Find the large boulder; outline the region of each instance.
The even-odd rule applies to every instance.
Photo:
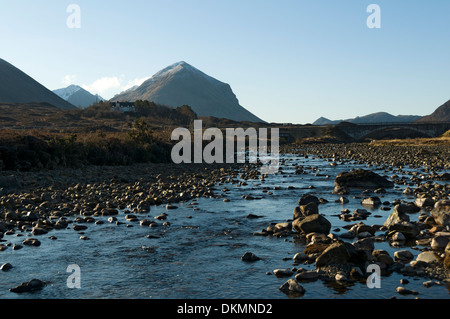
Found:
[[[316,258],[315,264],[317,268],[333,264],[346,264],[350,260],[351,256],[344,243],[339,241],[332,244],[325,249],[320,256]]]
[[[284,283],[279,289],[286,294],[291,295],[302,295],[305,293],[305,289],[297,282],[293,279],[290,279]]]
[[[369,170],[358,169],[353,171],[347,172],[342,172],[338,174],[335,180],[335,188],[334,192],[337,193],[341,191],[339,190],[346,189],[356,188],[363,189],[391,188],[395,185],[392,182],[381,176]]]
[[[331,227],[331,223],[324,217],[318,214],[313,214],[303,218],[299,218],[293,221],[292,226],[294,230],[300,233],[308,234],[314,232],[326,234],[330,232]]]
[[[45,282],[38,279],[32,279],[31,281],[23,283],[16,287],[10,289],[11,292],[19,293],[28,292],[32,292],[37,291],[42,289],[46,284]]]
[[[300,206],[305,205],[309,203],[314,203],[318,206],[320,204],[320,200],[315,196],[310,194],[305,194],[299,199],[298,204]]]
[[[437,224],[445,226],[450,226],[450,200],[444,199],[439,201],[434,205],[434,209],[431,212],[431,214]]]
[[[384,226],[389,228],[392,225],[403,222],[409,222],[410,220],[409,216],[406,214],[403,208],[402,204],[401,204],[394,206],[394,211],[390,214],[387,220],[385,221]]]
[[[294,220],[298,218],[303,218],[303,217],[319,213],[319,209],[318,207],[320,203],[320,200],[315,196],[310,194],[306,194],[301,197],[298,202],[298,206],[294,208],[293,218]]]
[[[434,250],[444,250],[446,247],[450,242],[450,232],[438,232],[434,234],[436,236],[431,240],[430,247]]]
[[[415,239],[420,233],[420,228],[417,224],[410,222],[403,221],[401,222],[389,225],[388,229],[389,233],[394,231],[402,233],[406,238],[407,239]]]

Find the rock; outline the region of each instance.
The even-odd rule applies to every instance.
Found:
[[[390,255],[386,254],[380,254],[376,259],[377,262],[383,263],[388,266],[394,264],[394,260]]]
[[[138,221],[138,219],[136,215],[132,214],[127,214],[126,216],[125,214],[125,219],[129,222],[134,222]]]
[[[249,214],[245,217],[249,219],[254,219],[263,218],[263,216],[258,215],[250,213],[251,214]]]
[[[363,273],[359,267],[353,267],[350,272],[350,277],[354,280],[360,280],[365,277]]]
[[[394,254],[395,260],[401,261],[403,262],[407,262],[411,261],[414,257],[412,253],[408,250],[399,250],[401,251],[396,251]]]
[[[276,232],[288,230],[291,230],[292,228],[292,223],[288,222],[281,222],[283,223],[278,223],[274,225],[274,230],[272,231]]]
[[[389,238],[393,241],[400,242],[402,242],[406,240],[406,238],[403,234],[403,233],[396,231],[398,232],[396,232]]]
[[[376,231],[376,229],[374,227],[364,224],[361,222],[360,223],[356,225],[356,227],[355,231],[358,235],[365,232],[369,232],[372,235],[374,235]]]
[[[298,202],[298,206],[301,206],[306,205],[310,203],[314,203],[317,206],[321,205],[320,204],[320,200],[316,196],[309,194],[305,194],[300,198]]]
[[[142,219],[140,222],[140,226],[148,226],[154,221],[151,221],[147,219]]]
[[[297,220],[296,219],[304,217],[301,211],[300,212],[300,207],[296,206],[294,209],[293,214],[293,220]]]
[[[313,214],[315,215],[310,215],[304,218],[300,218],[293,221],[292,226],[294,230],[300,233],[304,233],[306,234],[314,232],[328,234],[331,228],[331,223],[324,217],[318,214]]]
[[[300,253],[295,254],[293,258],[294,261],[297,262],[302,262],[308,260],[308,256],[303,252],[298,252]]]
[[[338,281],[347,281],[348,279],[345,273],[342,272],[338,272],[335,276],[335,280]]]
[[[78,231],[86,230],[88,227],[84,225],[80,225],[77,224],[73,225],[73,230]]]
[[[375,189],[380,188],[393,188],[394,184],[385,178],[369,170],[358,169],[350,172],[342,172],[338,174],[335,180],[335,191],[337,192],[344,188],[348,189],[349,188]]]
[[[398,286],[396,290],[397,292],[398,293],[402,295],[407,295],[411,294],[414,295],[418,295],[418,292],[413,290],[410,290],[401,286],[399,288]]]
[[[115,208],[103,208],[101,211],[101,215],[104,216],[109,216],[118,215],[119,213],[117,209]]]
[[[335,185],[333,192],[331,193],[339,195],[344,195],[349,194],[349,192],[347,188],[346,187],[336,186]]]
[[[339,235],[340,238],[347,239],[352,239],[356,237],[356,234],[355,233],[351,231],[346,231],[348,232],[345,232]]]
[[[431,241],[430,245],[433,250],[444,250],[449,243],[450,241],[450,232],[439,232],[435,233],[435,236]]]
[[[291,294],[298,295],[304,295],[305,291],[305,289],[293,279],[290,279],[284,283],[279,289],[283,292],[289,295]]]
[[[252,262],[260,260],[259,256],[258,258],[254,253],[249,252],[245,252],[243,256],[240,258],[244,261],[247,262]]]
[[[431,214],[437,224],[444,226],[449,226],[450,224],[450,200],[446,199],[445,199],[438,201],[434,206],[433,211],[432,209]]]
[[[431,198],[417,198],[414,203],[417,207],[421,208],[428,207],[433,207],[435,203]]]
[[[435,281],[431,280],[427,281],[426,281],[422,283],[424,287],[429,288],[435,285],[440,285],[440,282]]]
[[[307,204],[299,206],[299,210],[302,216],[306,217],[307,216],[319,213],[318,206],[315,202],[310,202]]]
[[[14,267],[9,263],[4,263],[4,264],[0,266],[0,270],[5,271],[5,272],[10,270],[10,269]]]
[[[14,221],[18,221],[20,218],[19,214],[16,214],[18,213],[11,211],[9,211],[5,213],[5,220],[7,221],[11,220]]]
[[[410,187],[406,187],[402,193],[406,195],[410,195],[414,193],[413,192],[411,188]]]
[[[356,241],[353,245],[357,250],[365,250],[371,252],[374,250],[374,239],[372,238],[364,238]]]
[[[26,220],[29,221],[34,222],[32,221],[37,221],[39,219],[39,215],[36,213],[31,211],[29,212],[25,215]]]
[[[331,239],[325,234],[321,233],[317,233],[313,232],[306,235],[306,238],[307,242],[312,243],[321,242],[326,243]]]
[[[273,274],[277,277],[289,277],[293,275],[293,271],[289,269],[275,269],[273,272]]]
[[[361,202],[361,203],[363,206],[367,206],[376,207],[381,205],[381,201],[379,197],[367,197],[369,198],[364,198]]]
[[[113,223],[117,221],[117,218],[115,217],[109,217],[108,220],[109,223]]]
[[[345,244],[339,241],[332,244],[326,248],[316,260],[315,264],[317,268],[331,264],[343,264],[347,263],[351,256],[347,249]]]
[[[401,214],[412,214],[420,211],[420,208],[418,207],[413,203],[400,203],[396,205],[395,205],[394,209],[398,211]]]
[[[401,232],[406,238],[407,239],[415,239],[420,233],[420,228],[417,224],[409,222],[403,221],[403,222],[392,224],[388,227],[388,231],[393,232],[391,231]]]
[[[446,269],[450,269],[450,255],[448,252],[445,256],[444,260],[443,264],[444,262],[444,268]]]
[[[163,213],[159,215],[154,217],[154,219],[161,220],[166,220],[167,218],[167,214]]]
[[[23,283],[20,285],[16,287],[10,289],[10,291],[16,293],[33,292],[41,290],[46,284],[46,283],[38,279],[32,279],[31,281]]]
[[[394,208],[394,210],[389,216],[387,220],[385,221],[384,226],[387,227],[391,226],[391,225],[399,223],[405,221],[409,222],[410,220],[409,216],[407,215],[400,209],[399,208],[400,205],[396,205]]]
[[[299,282],[304,281],[313,281],[318,279],[320,275],[318,272],[314,271],[304,271],[299,273],[295,276],[295,280]]]
[[[365,209],[356,209],[353,213],[350,219],[351,220],[363,220],[367,219],[367,218],[371,213],[369,212]]]
[[[321,253],[327,248],[329,247],[329,244],[321,243],[313,243],[307,245],[304,250],[303,253],[307,255]]]
[[[23,245],[32,246],[40,246],[41,242],[37,239],[33,238],[29,238],[25,239],[22,243]]]
[[[376,249],[372,251],[372,256],[376,258],[377,258],[381,255],[389,255],[389,254],[386,250],[380,249]]]
[[[167,204],[166,206],[166,210],[171,210],[176,209],[179,207],[171,204]]]
[[[48,231],[42,228],[38,227],[33,227],[32,232],[33,235],[40,235],[47,234],[48,232]]]
[[[421,253],[417,256],[416,261],[421,261],[427,263],[431,263],[440,261],[439,260],[439,259],[433,251],[426,251]]]

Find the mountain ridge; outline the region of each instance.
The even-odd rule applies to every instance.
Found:
[[[72,109],[76,107],[63,99],[18,68],[6,61],[0,58],[0,102],[7,103],[48,103],[56,107],[63,109]]]
[[[450,100],[449,100],[437,108],[434,112],[429,115],[425,116],[415,122],[417,123],[438,122],[450,122]]]
[[[356,124],[381,123],[410,123],[415,121],[421,118],[421,116],[415,115],[398,115],[396,116],[386,112],[376,112],[372,113],[362,116],[356,116],[358,117],[342,120],[330,120],[327,118],[321,117],[311,124],[316,125],[325,125],[332,124],[330,125],[338,124],[342,122],[348,122]]]
[[[56,94],[70,103],[80,108],[85,108],[104,99],[97,94],[95,95],[84,89],[80,86],[72,84],[65,88],[58,89],[53,91]]]

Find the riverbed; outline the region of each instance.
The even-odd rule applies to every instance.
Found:
[[[290,297],[278,289],[287,279],[273,276],[272,270],[296,267],[314,271],[314,264],[297,265],[293,261],[293,256],[305,248],[305,244],[290,237],[254,236],[272,222],[283,222],[292,218],[293,210],[302,194],[312,194],[326,200],[319,208],[321,214],[332,223],[332,233],[338,235],[348,223],[338,218],[341,209],[347,208],[351,211],[361,207],[362,193],[348,195],[349,203],[343,204],[334,202],[341,196],[332,194],[335,176],[340,172],[358,168],[368,169],[366,165],[348,161],[334,163],[318,157],[284,154],[279,173],[260,179],[240,179],[241,183],[221,183],[214,186],[215,197],[193,199],[173,204],[178,208],[167,210],[165,204],[151,206],[149,213],[137,214],[138,220],[147,219],[157,222],[152,227],[140,225],[139,221],[130,221],[125,218],[128,212],[121,209],[114,222],[109,222],[107,216],[94,217],[100,223],[85,223],[87,230],[75,231],[70,227],[54,230],[45,235],[33,236],[24,230],[3,236],[3,244],[9,244],[8,249],[0,252],[0,264],[9,262],[14,268],[0,274],[0,298],[67,299],[229,299],[285,299]],[[381,278],[381,288],[369,288],[364,281],[339,283],[319,280],[302,284],[306,292],[300,299],[359,299],[416,298],[395,293],[401,279],[408,279],[407,288],[417,291],[420,298],[429,299],[450,298],[450,285],[440,282],[428,288],[422,284],[428,278],[413,278],[394,272]],[[41,290],[31,293],[14,294],[9,289],[37,277],[48,284]],[[370,170],[387,177],[393,174],[409,177],[414,171],[427,175],[426,170],[406,168],[393,170],[385,166],[370,166]],[[392,202],[395,198],[413,202],[415,197],[402,194],[403,189],[409,185],[398,185],[379,196],[381,200]],[[373,208],[370,216],[363,223],[382,225],[392,211]],[[421,251],[417,246],[391,247],[388,242],[376,242],[376,248],[387,250],[392,257],[396,250],[409,249],[416,257]],[[70,288],[66,281],[72,273],[67,271],[68,266],[76,264],[80,268],[79,288]],[[14,251],[12,245],[22,243],[26,237],[36,237],[42,242],[39,247],[26,246]],[[251,263],[240,260],[245,252],[252,252],[261,259]],[[302,166],[304,173],[295,175],[297,166]],[[411,220],[417,220],[418,212],[410,216]],[[154,219],[163,213],[167,214],[164,219]]]

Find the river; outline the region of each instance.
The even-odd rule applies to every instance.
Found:
[[[152,206],[150,212],[137,217],[150,219],[167,212],[167,220],[157,221],[158,227],[139,226],[139,222],[128,222],[123,211],[116,217],[123,224],[109,223],[106,217],[97,217],[103,224],[88,223],[84,234],[90,240],[80,240],[80,234],[72,229],[53,230],[50,234],[38,236],[42,244],[38,247],[25,246],[19,250],[7,249],[0,253],[0,264],[8,262],[14,266],[10,271],[0,273],[0,298],[67,299],[235,299],[285,299],[289,297],[278,289],[288,278],[278,278],[271,274],[274,269],[300,267],[314,271],[314,264],[293,265],[293,256],[304,249],[305,244],[294,240],[290,237],[256,236],[252,234],[265,229],[271,222],[282,222],[292,217],[293,210],[302,194],[312,193],[329,201],[320,205],[319,210],[332,224],[332,232],[349,223],[341,220],[337,216],[342,208],[347,208],[351,211],[361,207],[359,196],[348,195],[349,203],[342,205],[334,202],[341,196],[332,194],[334,178],[339,172],[368,166],[351,162],[339,163],[335,166],[320,158],[283,155],[280,174],[266,176],[265,181],[247,180],[247,185],[229,184],[216,185],[217,198],[201,198],[177,204],[177,209],[167,211],[165,206]],[[396,293],[396,287],[400,286],[400,279],[405,278],[410,281],[406,288],[418,291],[420,298],[449,298],[450,287],[443,284],[426,288],[422,284],[427,278],[411,278],[395,272],[381,278],[381,288],[370,288],[363,282],[340,284],[319,280],[302,284],[306,291],[303,299],[328,299],[351,298],[359,299],[412,298],[416,296],[402,296]],[[12,293],[9,289],[34,278],[44,280],[47,284],[41,291],[20,294]],[[73,264],[80,266],[80,288],[69,288],[66,281],[72,272],[67,272],[67,267]],[[365,223],[382,225],[392,211],[373,209]],[[403,184],[381,195],[383,201],[391,201],[397,198],[413,201],[413,197],[402,194]],[[395,250],[408,249],[416,256],[421,252],[415,247],[390,247],[387,242],[376,242],[376,249],[386,249],[392,257]],[[18,232],[3,237],[4,243],[21,243],[28,234]],[[393,174],[409,176],[406,169],[393,172],[382,167],[369,167],[381,175],[389,176]],[[249,250],[262,259],[251,263],[242,261],[241,256]],[[302,165],[306,174],[294,174],[296,165]],[[246,200],[242,196],[251,194],[256,199]],[[417,220],[418,213],[411,216],[411,220]],[[247,218],[250,213],[260,218]],[[50,235],[57,236],[56,240],[49,239]],[[170,226],[164,226],[163,221],[169,222]]]

